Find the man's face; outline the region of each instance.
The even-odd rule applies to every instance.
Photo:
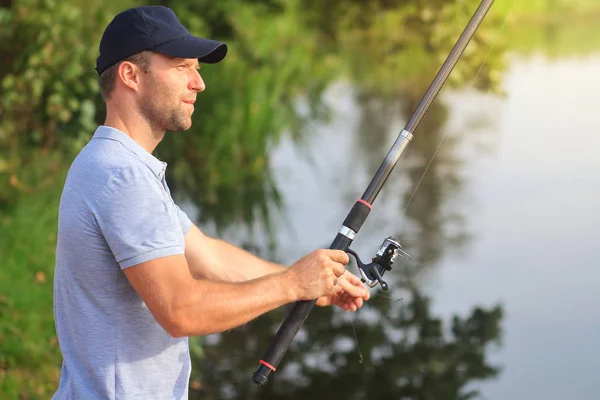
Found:
[[[174,58],[158,54],[152,54],[150,72],[141,76],[141,87],[138,104],[142,113],[154,128],[167,131],[183,131],[189,129],[192,124],[191,116],[193,112],[197,93],[205,90],[205,85],[198,71],[198,59],[190,59]]]

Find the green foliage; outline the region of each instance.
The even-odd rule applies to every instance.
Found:
[[[248,2],[232,0],[217,3],[202,1],[192,3],[173,0],[166,3],[174,9],[193,33],[215,37],[228,42],[230,49],[228,58],[220,65],[203,69],[208,90],[199,97],[199,105],[190,134],[169,135],[157,153],[171,165],[170,178],[175,191],[199,207],[201,221],[214,221],[219,228],[238,222],[249,224],[256,220],[268,223],[271,212],[279,202],[279,195],[269,175],[269,151],[285,131],[302,132],[302,117],[313,119],[327,114],[318,100],[325,87],[334,80],[347,79],[360,91],[415,99],[421,96],[475,9],[476,1],[444,3],[441,12],[432,12],[440,7],[437,1],[417,2],[313,2],[308,0]],[[449,86],[461,85],[476,76],[491,41],[491,30],[497,27],[498,21],[493,15],[468,48],[448,82]],[[477,87],[494,87],[500,79],[501,51],[495,51],[478,74]],[[297,98],[306,96],[311,113],[301,117],[296,108]]]
[[[45,398],[57,388],[61,357],[54,330],[52,307],[52,285],[55,251],[58,201],[65,171],[58,156],[45,156],[38,151],[31,155],[36,158],[37,163],[22,174],[23,191],[17,194],[8,216],[0,216],[0,259],[2,263],[0,270],[0,393],[2,398]]]
[[[169,134],[157,150],[157,154],[174,167],[170,176],[174,191],[184,194],[200,207],[202,222],[209,220],[222,227],[241,222],[249,225],[256,220],[268,222],[271,210],[278,204],[279,196],[269,174],[269,153],[285,132],[299,133],[303,118],[314,117],[317,111],[316,101],[310,101],[314,111],[309,115],[301,117],[295,109],[297,98],[306,94],[314,99],[319,97],[324,88],[334,77],[334,61],[323,52],[316,37],[307,27],[298,24],[299,3],[292,1],[282,3],[281,8],[273,9],[265,5],[231,1],[217,4],[192,3],[172,0],[170,4],[193,33],[214,37],[213,32],[224,32],[232,36],[219,38],[228,43],[229,52],[225,61],[216,66],[204,66],[201,72],[207,86],[206,91],[199,95],[192,130],[182,134]],[[210,9],[218,18],[217,22],[205,17]]]
[[[31,148],[47,149],[66,144],[81,133],[78,129],[70,129],[69,123],[75,123],[77,128],[90,129],[94,127],[95,109],[90,98],[97,94],[97,84],[86,72],[81,60],[90,61],[94,58],[95,49],[85,44],[95,38],[89,30],[89,25],[81,17],[80,11],[66,3],[57,3],[51,0],[43,1],[39,8],[28,5],[17,7],[13,15],[14,30],[2,40],[12,44],[8,57],[12,65],[11,72],[3,76],[2,85],[5,94],[2,99],[2,136]],[[28,132],[21,135],[9,135],[13,132]],[[15,144],[9,141],[11,148],[15,149]]]
[[[525,1],[513,0],[496,1],[494,6],[500,14],[513,14],[513,17],[524,20],[530,19],[545,20],[559,15],[564,18],[571,16],[583,17],[599,13],[599,3],[595,0],[529,0]]]
[[[226,41],[230,47],[229,57],[221,65],[204,68],[208,89],[200,97],[192,131],[169,136],[156,153],[170,164],[171,183],[177,193],[189,199],[199,208],[202,221],[213,220],[219,228],[240,222],[250,224],[256,220],[268,223],[270,211],[278,202],[278,195],[269,173],[269,149],[276,145],[281,135],[290,131],[299,138],[303,119],[327,115],[318,99],[328,83],[345,77],[362,90],[384,92],[390,95],[420,96],[474,8],[475,1],[445,2],[440,12],[432,13],[439,6],[437,1],[353,2],[333,2],[330,10],[322,4],[307,0],[250,2],[239,0],[218,2],[172,0],[164,3],[172,7],[191,31]],[[115,12],[128,6],[111,2],[83,7],[80,1],[73,0],[64,2],[23,0],[15,3],[11,12],[3,11],[0,18],[7,22],[0,31],[1,53],[7,61],[0,77],[3,87],[0,103],[0,179],[5,183],[17,181],[20,168],[31,162],[30,149],[37,148],[69,154],[81,148],[103,115],[94,69],[97,45],[103,28]],[[453,74],[449,84],[458,84],[474,74],[473,66],[482,60],[481,48],[489,43],[485,28]],[[478,81],[483,85],[494,82],[498,75],[496,61],[491,60]],[[311,113],[302,116],[297,109],[298,98],[305,98]],[[0,206],[11,201],[12,190],[0,194]]]
[[[344,61],[346,72],[352,83],[364,92],[371,92],[390,97],[407,97],[411,99],[420,99],[450,51],[479,4],[479,0],[452,1],[428,0],[378,0],[367,2],[338,0],[326,3],[313,0],[305,0],[309,5],[308,17],[321,30],[327,32],[325,39],[334,44]],[[474,79],[487,56],[475,86],[492,90],[497,89],[503,67],[503,42],[494,36],[503,18],[493,7],[462,56],[460,61],[446,83],[447,87],[463,86]],[[493,40],[498,48],[488,55]]]
[[[38,150],[68,154],[80,149],[95,127],[98,87],[92,66],[95,62],[97,45],[89,45],[98,42],[100,27],[108,23],[107,14],[86,12],[69,2],[60,2],[53,0],[24,0],[15,3],[10,13],[5,9],[1,10],[0,55],[3,60],[0,81],[2,89],[0,100],[0,184],[7,189],[0,192],[0,210],[11,202],[18,188],[19,171],[38,160],[32,155]]]
[[[596,28],[598,18],[600,18],[600,4],[598,4],[596,10],[587,15],[577,19],[577,23],[572,23],[562,15],[557,14],[552,18],[548,17],[542,18],[540,22],[534,24],[528,23],[526,17],[514,17],[522,23],[511,24],[505,32],[506,41],[511,43],[511,48],[522,57],[527,57],[537,54],[543,54],[547,57],[551,58],[571,56],[584,56],[600,49],[600,31]],[[531,49],[537,49],[534,54]]]
[[[585,55],[600,48],[600,35],[596,28],[597,22],[600,17],[600,3],[596,0],[531,0],[525,1],[509,0],[496,1],[494,7],[499,15],[507,18],[507,27],[502,33],[503,41],[507,43],[512,51],[518,52],[520,56],[527,56],[533,53],[541,53],[548,57]]]

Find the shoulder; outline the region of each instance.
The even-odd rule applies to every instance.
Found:
[[[160,180],[146,164],[133,154],[119,142],[103,140],[91,140],[81,151],[77,156],[70,167],[64,189],[64,195],[72,194],[78,199],[83,200],[94,208],[100,207],[104,204],[115,202],[121,198],[125,200],[160,191]]]
[[[120,142],[111,140],[93,139],[79,152],[70,169],[85,174],[87,179],[94,179],[98,178],[107,180],[124,169],[133,169],[137,168],[141,170],[148,169],[145,164]]]
[[[134,176],[151,178],[155,177],[150,167],[143,162],[138,156],[120,142],[112,140],[102,140],[92,139],[82,150],[74,161],[72,166],[72,170],[77,171],[85,176],[85,180],[98,181],[103,184],[130,178]]]

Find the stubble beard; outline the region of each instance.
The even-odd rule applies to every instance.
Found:
[[[167,100],[173,97],[172,90],[167,86],[153,79],[154,87],[153,92],[139,103],[140,111],[143,117],[148,123],[154,132],[175,131],[186,131],[192,126],[191,117],[185,109],[180,99],[172,101]]]

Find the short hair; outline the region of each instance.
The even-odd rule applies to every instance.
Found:
[[[142,51],[122,60],[103,71],[99,78],[99,85],[102,96],[105,100],[109,99],[115,89],[115,85],[118,67],[122,62],[127,61],[139,66],[144,73],[150,73],[151,55],[151,51]]]

